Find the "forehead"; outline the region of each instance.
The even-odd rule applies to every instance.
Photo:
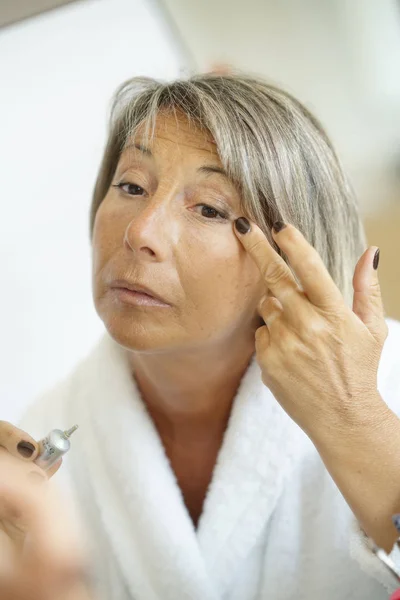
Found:
[[[218,153],[217,146],[210,132],[194,121],[189,119],[182,113],[161,112],[156,116],[155,123],[154,132],[151,139],[147,140],[145,136],[146,122],[139,126],[134,135],[128,140],[127,145],[134,143],[142,143],[151,150],[157,151],[157,147],[174,145],[188,151],[211,155],[218,161]]]

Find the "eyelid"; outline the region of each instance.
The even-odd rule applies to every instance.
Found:
[[[122,180],[115,184],[113,184],[113,187],[118,188],[124,193],[125,193],[129,195],[133,195],[134,194],[130,194],[125,190],[123,188],[124,186],[128,186],[130,185],[135,186],[141,189],[145,194],[149,194],[148,193],[145,187],[135,182],[126,180],[127,179],[122,179]]]
[[[225,205],[228,209],[233,210],[233,199],[231,199],[231,194],[226,192],[222,191],[220,187],[217,188],[212,185],[206,185],[199,188],[211,194],[215,201],[219,201]]]
[[[117,169],[115,176],[119,182],[126,181],[130,183],[134,183],[136,179],[140,178],[143,183],[143,185],[149,187],[149,182],[155,181],[153,175],[149,173],[148,169],[144,168],[143,169],[144,165],[132,165],[132,164],[122,169]],[[130,180],[133,178],[133,181]]]
[[[147,181],[143,181],[142,177],[130,175],[123,175],[117,179],[115,185],[119,187],[123,185],[135,185],[143,189],[146,194],[151,193],[151,183]]]
[[[227,200],[226,200],[220,196],[221,195],[217,196],[212,195],[210,199],[211,203],[212,202],[222,211],[229,214],[229,215],[233,213],[233,207],[229,204]]]

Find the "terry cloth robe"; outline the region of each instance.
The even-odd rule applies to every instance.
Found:
[[[368,549],[354,516],[324,466],[311,441],[284,411],[261,379],[261,371],[254,354],[237,390],[229,421],[207,493],[198,528],[194,527],[158,433],[147,411],[127,362],[126,353],[106,332],[93,350],[68,377],[33,403],[19,425],[38,440],[54,428],[68,429],[76,423],[80,427],[71,439],[71,448],[54,479],[71,499],[84,529],[82,538],[90,553],[97,598],[103,600],[385,600],[396,587],[389,572]],[[400,409],[400,322],[387,318],[389,330],[378,372],[378,388],[383,398],[397,413]]]

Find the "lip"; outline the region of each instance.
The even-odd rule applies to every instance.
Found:
[[[156,293],[150,288],[142,284],[130,282],[123,280],[116,280],[111,283],[110,288],[117,291],[119,290],[122,295],[126,291],[125,297],[136,301],[132,303],[138,304],[155,305],[170,305],[166,300]]]

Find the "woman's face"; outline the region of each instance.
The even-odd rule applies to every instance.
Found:
[[[140,131],[135,137],[135,143],[122,153],[110,187],[96,215],[93,236],[93,290],[96,309],[109,332],[118,343],[132,350],[152,352],[194,348],[236,340],[241,336],[248,341],[259,324],[257,305],[265,290],[258,268],[244,249],[234,232],[234,220],[241,216],[238,191],[223,173],[215,144],[208,133],[195,128],[184,118],[165,114],[158,117],[154,137],[150,147],[143,147]],[[131,294],[115,287],[125,282],[142,284],[162,298],[167,304],[155,306],[134,305]]]

